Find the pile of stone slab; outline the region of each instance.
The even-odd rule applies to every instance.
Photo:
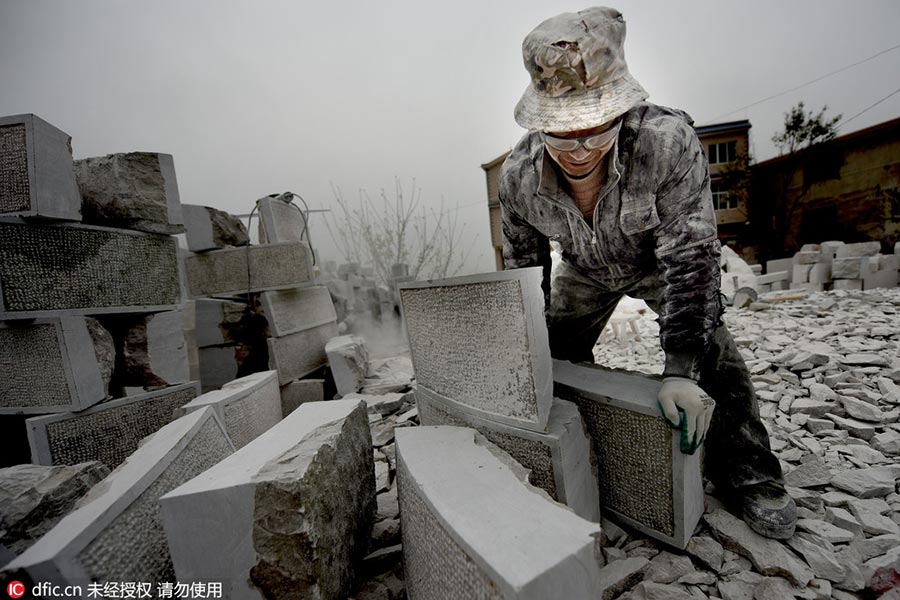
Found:
[[[317,284],[305,214],[296,206],[278,197],[263,197],[258,202],[260,245],[251,245],[241,220],[208,207],[190,206],[187,211],[187,245],[191,253],[185,257],[188,289],[195,303],[194,330],[198,349],[200,378],[204,391],[217,389],[233,379],[271,368],[277,371],[287,413],[301,402],[324,399],[325,342],[337,335],[337,317],[328,288]]]
[[[33,462],[48,465],[71,465],[96,460],[113,469],[137,447],[139,440],[171,421],[172,410],[198,395],[198,383],[190,380],[181,306],[180,270],[176,234],[184,229],[172,155],[136,152],[73,161],[70,136],[31,114],[0,118],[0,372],[0,414],[6,431],[13,432],[3,463]]]
[[[896,287],[900,281],[898,274],[900,267],[900,243],[894,245],[893,254],[881,254],[881,243],[876,241],[855,243],[846,243],[838,241],[827,241],[820,244],[805,244],[793,257],[766,261],[766,274],[757,277],[757,291],[761,293],[791,289],[800,289],[808,291],[843,290],[861,290]]]

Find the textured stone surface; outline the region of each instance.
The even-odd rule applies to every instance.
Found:
[[[838,561],[829,542],[817,536],[798,532],[785,543],[800,555],[801,555],[813,571],[816,577],[823,578],[833,582],[840,582],[846,578],[846,570]]]
[[[302,404],[309,402],[324,401],[324,379],[301,379],[295,380],[281,387],[282,411],[282,418],[286,417]]]
[[[16,555],[20,554],[55,525],[89,489],[109,474],[109,469],[100,462],[88,462],[70,466],[43,466],[26,464],[0,469],[0,544]]]
[[[306,241],[308,236],[306,219],[300,209],[296,206],[275,198],[263,197],[257,201],[260,219],[259,224],[259,243],[293,242]]]
[[[523,471],[507,455],[469,429],[450,427],[422,427],[397,430],[397,460],[402,537],[407,594],[411,600],[437,600],[467,598],[597,598],[601,589],[600,567],[596,559],[599,525],[584,520],[549,500],[543,493],[522,483]]]
[[[204,347],[198,349],[199,373],[203,393],[221,388],[225,384],[237,378],[237,374],[240,367],[238,360],[241,348],[240,346],[225,346],[221,347]]]
[[[286,384],[293,380],[306,376],[327,363],[325,348],[327,341],[336,336],[338,328],[336,323],[330,322],[323,325],[279,338],[269,338],[268,342],[269,356],[269,368],[277,370],[280,384]]]
[[[188,415],[169,424],[147,439],[123,464],[79,502],[77,509],[61,520],[56,526],[4,569],[10,574],[23,569],[35,581],[51,581],[55,584],[77,584],[86,589],[89,581],[150,582],[154,587],[157,582],[174,580],[174,573],[158,509],[159,497],[216,464],[234,450],[211,409]]]
[[[275,427],[210,470],[160,499],[161,511],[178,581],[222,581],[224,597],[311,598],[333,599],[347,597],[354,579],[355,565],[364,555],[375,509],[372,450],[364,403],[349,401],[306,403]]]
[[[672,434],[672,429],[658,412],[657,397],[660,382],[646,377],[554,361],[555,395],[571,401],[578,406],[592,439],[598,463],[598,476],[602,508],[647,534],[682,548],[686,545],[703,511],[703,499],[698,455],[687,455],[680,452],[679,442]]]
[[[601,590],[600,599],[607,600],[615,598],[641,581],[649,566],[649,562],[646,558],[637,557],[633,558],[625,558],[611,562],[601,569]]]
[[[829,469],[822,459],[814,455],[810,459],[802,463],[796,468],[785,475],[785,484],[799,488],[805,488],[825,485],[831,482],[832,475]]]
[[[306,243],[282,243],[215,250],[201,254],[190,254],[184,260],[189,294],[193,297],[220,295],[245,294],[249,292],[293,288],[313,283],[314,279],[311,251]]]
[[[555,399],[551,411],[546,433],[533,432],[479,418],[440,404],[420,390],[416,395],[421,425],[444,425],[470,427],[476,430],[489,441],[505,451],[530,472],[528,476],[529,483],[547,492],[550,497],[571,507],[579,516],[592,521],[600,521],[600,507],[595,462],[585,428],[576,406],[571,402]]]
[[[892,466],[876,467],[844,471],[835,475],[831,482],[834,486],[859,498],[870,498],[878,496],[882,496],[895,491],[896,480],[900,475],[900,467]]]
[[[318,285],[288,290],[264,292],[259,296],[262,312],[267,319],[270,334],[279,337],[302,331],[331,322],[337,322],[337,315],[327,287]]]
[[[0,319],[57,316],[63,310],[78,313],[136,312],[154,309],[173,309],[180,299],[176,242],[172,237],[84,226],[59,226],[28,224],[0,220],[0,295]]]
[[[26,422],[33,463],[49,465],[74,464],[89,461],[101,461],[111,469],[119,465],[136,449],[143,438],[155,432],[172,420],[173,412],[197,396],[199,389],[197,381],[147,393],[102,403],[84,411],[29,418]]]
[[[535,430],[542,430],[546,424],[552,399],[549,347],[543,312],[543,293],[540,287],[541,269],[533,268],[437,281],[408,283],[400,285],[400,294],[418,384],[484,417]]]
[[[259,325],[247,303],[227,300],[204,298],[199,298],[195,301],[195,332],[198,348],[236,344],[246,341],[251,335],[248,330]]]
[[[77,221],[81,219],[81,200],[72,166],[71,137],[33,114],[0,117],[0,215],[34,217]]]
[[[282,419],[281,395],[276,373],[272,371],[265,371],[237,379],[226,384],[219,390],[208,392],[194,399],[182,407],[177,414],[184,414],[211,406],[224,424],[230,438],[236,448],[240,449],[267,431]]]
[[[242,221],[238,218],[224,211],[205,206],[183,204],[182,209],[186,238],[189,252],[200,252],[236,246],[244,246],[250,243],[248,232]]]
[[[181,205],[172,155],[147,152],[133,152],[81,159],[74,162],[75,173],[82,199],[83,222],[111,227],[134,229],[151,233],[173,234],[184,231]]]
[[[814,576],[807,566],[791,555],[778,541],[765,538],[752,531],[743,521],[720,509],[708,514],[704,518],[725,548],[748,558],[756,569],[764,575],[785,577],[796,585],[806,586]]]
[[[366,376],[368,368],[369,353],[363,338],[353,335],[345,335],[330,339],[325,346],[325,351],[338,393],[343,396],[359,391]]]
[[[112,336],[95,319],[80,317],[64,317],[57,319],[40,319],[32,321],[0,323],[0,413],[45,413],[84,409],[106,398],[115,356]]]

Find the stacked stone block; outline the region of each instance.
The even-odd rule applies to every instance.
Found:
[[[609,370],[600,367],[576,365],[562,361],[554,361],[555,394],[577,405],[585,422],[597,455],[599,492],[604,515],[612,517],[654,538],[682,549],[686,546],[703,513],[704,503],[699,453],[692,455],[681,453],[679,437],[660,413],[657,400],[660,382],[645,376]]]
[[[209,470],[168,493],[160,501],[162,518],[177,577],[179,581],[217,581],[223,583],[223,598],[347,598],[362,559],[365,555],[376,506],[372,447],[365,402],[349,400],[304,403],[279,424]]]
[[[531,481],[555,500],[565,503],[587,519],[600,520],[591,450],[581,417],[572,404],[553,400],[550,351],[544,318],[540,267],[434,281],[401,284],[400,292],[417,384],[416,394],[421,422],[426,425],[458,425],[476,429],[531,470]]]
[[[36,582],[49,582],[56,585],[80,585],[86,595],[90,582],[143,582],[152,586],[152,597],[157,596],[157,583],[175,581],[175,575],[159,512],[159,498],[176,487],[202,473],[232,453],[234,448],[212,408],[189,414],[167,425],[146,439],[136,451],[98,486],[94,487],[75,509],[27,550],[3,568],[4,577]]]
[[[32,460],[46,464],[73,464],[87,460],[101,460],[112,468],[137,447],[139,440],[170,421],[172,406],[162,416],[135,417],[121,406],[141,401],[146,390],[186,403],[197,393],[189,378],[180,304],[182,296],[177,241],[171,234],[182,231],[181,209],[172,156],[155,153],[129,153],[73,161],[69,136],[32,115],[0,118],[0,364],[4,373],[0,389],[0,414],[37,415],[21,424],[28,437]]]

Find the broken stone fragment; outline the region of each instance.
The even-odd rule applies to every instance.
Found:
[[[834,554],[834,550],[830,543],[824,539],[807,533],[799,532],[786,541],[787,545],[800,554],[810,566],[817,577],[826,579],[833,582],[839,582],[846,578],[846,571],[837,560]]]
[[[191,252],[200,252],[235,246],[244,246],[250,244],[249,236],[246,228],[240,219],[226,212],[208,206],[190,205],[186,204],[182,206],[184,218],[185,231],[188,248]]]
[[[334,378],[338,393],[342,396],[359,391],[368,371],[369,352],[362,337],[351,335],[345,335],[330,339],[325,346],[325,351]]]
[[[189,378],[187,347],[184,335],[182,313],[176,310],[134,317],[109,316],[104,318],[104,324],[113,332],[119,354],[115,382],[116,386],[144,388],[148,390],[186,382]]]
[[[896,481],[900,473],[900,467],[892,466],[885,466],[851,470],[838,473],[831,480],[832,485],[853,495],[858,498],[872,498],[886,495],[894,491]]]
[[[30,464],[22,464],[0,470],[0,548],[4,547],[18,556],[50,529],[73,508],[77,500],[110,473],[109,469],[100,462],[94,461],[71,466],[42,466]]]
[[[822,459],[816,456],[811,456],[806,462],[802,462],[798,467],[785,475],[785,483],[790,486],[798,488],[804,488],[825,485],[831,482],[832,475],[830,470]]]
[[[173,234],[184,231],[182,212],[172,155],[143,152],[133,152],[89,158],[74,161],[76,177],[82,198],[83,222],[92,224],[131,229],[152,233]]]

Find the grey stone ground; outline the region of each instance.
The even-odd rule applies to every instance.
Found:
[[[823,292],[792,300],[759,302],[746,309],[728,309],[725,319],[750,368],[760,401],[761,413],[785,472],[788,488],[800,508],[799,532],[787,543],[760,538],[727,512],[713,495],[707,496],[706,515],[685,552],[677,551],[604,522],[605,598],[642,599],[709,599],[734,600],[875,598],[897,582],[894,564],[900,570],[900,496],[897,492],[900,463],[900,288],[859,292]],[[375,600],[404,598],[399,542],[392,428],[412,424],[410,403],[387,414],[370,414],[374,442],[379,511],[363,586],[355,599]],[[658,325],[647,316],[635,321],[635,330],[623,326],[618,337],[610,332],[595,350],[597,363],[651,373],[662,372],[663,356],[658,341]]]

